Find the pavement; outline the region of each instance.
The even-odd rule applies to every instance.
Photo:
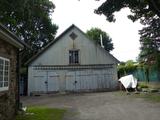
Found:
[[[24,106],[41,106],[53,108],[59,108],[66,109],[67,111],[64,116],[64,120],[160,120],[160,103],[150,102],[145,100],[141,98],[134,98],[129,96],[131,95],[118,95],[121,93],[113,92],[103,92],[101,93],[86,93],[76,94],[78,93],[72,94],[62,94],[64,95],[58,94],[54,94],[38,96],[26,97],[22,97],[21,100],[22,101]]]

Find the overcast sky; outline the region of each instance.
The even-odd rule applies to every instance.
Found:
[[[101,15],[101,16],[94,13],[94,9],[98,8],[105,0],[100,0],[102,1],[98,2],[94,0],[51,0],[56,6],[55,10],[52,16],[53,22],[59,26],[58,32],[57,36],[61,33],[66,29],[72,24],[74,24],[78,27],[83,31],[85,32],[91,28],[93,27],[97,27],[107,32],[112,39],[112,41],[114,45],[114,49],[111,53],[120,61],[135,60],[139,53],[139,49],[140,45],[139,40],[138,29],[139,31],[142,27],[139,22],[134,23],[130,20],[129,20],[126,15],[130,13],[128,9],[121,10],[121,11],[115,14],[117,19],[115,23],[111,23],[107,22],[105,16]]]

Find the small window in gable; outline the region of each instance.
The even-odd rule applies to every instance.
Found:
[[[69,64],[79,64],[79,50],[70,50],[69,53]]]
[[[70,37],[73,41],[74,40],[78,37],[73,31],[70,35]]]
[[[8,90],[9,82],[9,75],[10,67],[10,63],[9,59],[5,59],[7,58],[0,57],[0,91]]]

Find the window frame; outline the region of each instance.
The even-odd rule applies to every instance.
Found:
[[[0,92],[3,91],[5,91],[9,89],[9,85],[10,73],[10,60],[6,58],[0,56],[0,60],[1,60],[4,62],[1,64],[0,62],[0,67],[2,65],[3,67],[2,66],[2,71],[0,68],[0,72],[2,72],[2,77],[1,75],[2,79],[2,82],[1,80],[2,86],[2,88],[0,85]],[[7,83],[7,86],[5,86],[5,83]],[[6,64],[8,61],[8,65]],[[8,78],[7,79],[7,80],[4,79]]]
[[[76,65],[80,64],[80,53],[79,49],[72,49],[70,50],[69,51],[69,65]],[[78,62],[76,62],[76,58],[74,59],[73,57],[71,61],[70,59],[70,52],[74,52],[78,52],[78,59],[77,57]],[[72,53],[74,54],[76,53]],[[74,57],[75,57],[75,56],[74,55]]]

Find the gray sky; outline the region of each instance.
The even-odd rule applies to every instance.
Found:
[[[105,0],[100,0],[102,1],[98,2],[94,0],[79,0],[81,1],[75,0],[51,0],[56,6],[55,10],[52,16],[53,22],[59,26],[58,32],[57,36],[61,33],[66,29],[72,24],[74,24],[78,27],[83,31],[85,32],[91,28],[93,27],[97,27],[107,32],[112,39],[112,41],[114,45],[114,49],[111,53],[118,59],[122,61],[132,60],[131,59],[135,60],[139,53],[139,49],[140,45],[139,40],[138,29],[139,31],[142,27],[139,22],[134,23],[130,20],[129,20],[126,15],[130,13],[129,9],[124,9],[119,12],[115,14],[117,19],[115,23],[111,23],[107,22],[105,16],[101,15],[98,15],[94,13],[94,9],[98,8]]]

